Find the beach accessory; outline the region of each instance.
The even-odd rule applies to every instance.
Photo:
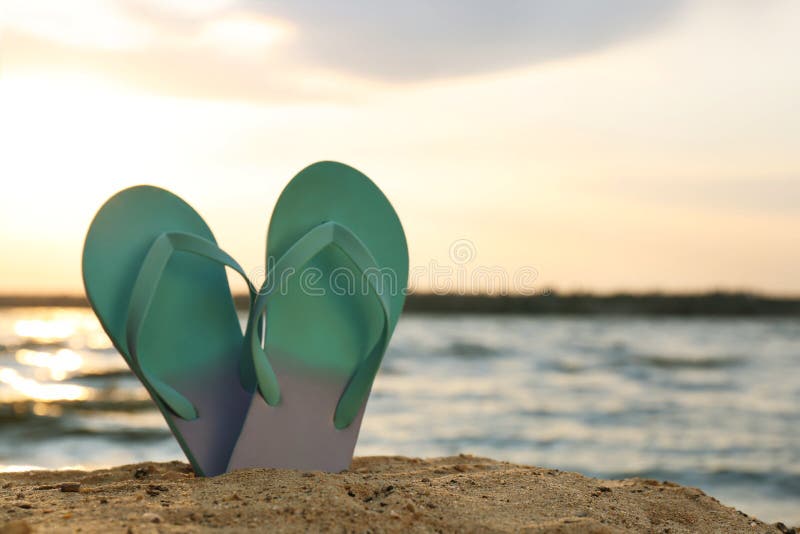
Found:
[[[321,162],[305,168],[285,187],[272,213],[267,240],[267,278],[253,305],[247,338],[259,384],[234,452],[228,469],[263,466],[340,471],[349,466],[372,383],[403,306],[408,274],[408,252],[404,233],[396,212],[378,187],[358,170],[336,162]],[[265,315],[265,336],[262,348],[257,335],[258,317]]]
[[[141,186],[124,190],[107,201],[94,218],[87,235],[83,253],[83,278],[87,296],[106,333],[153,398],[197,474],[211,476],[224,472],[252,396],[240,383],[240,364],[243,354],[243,338],[223,265],[229,266],[245,277],[244,272],[233,259],[217,247],[213,235],[202,219],[189,205],[173,194],[155,187]]]
[[[223,267],[230,267],[246,279],[243,269],[217,245],[208,227],[191,207],[170,192],[145,185],[115,194],[98,212],[87,235],[83,258],[83,274],[87,295],[107,334],[150,393],[198,474],[213,475],[241,467],[282,467],[339,471],[349,467],[370,388],[403,306],[408,273],[407,245],[399,219],[383,193],[365,176],[349,166],[325,161],[304,169],[286,187],[275,208],[269,227],[266,281],[257,293],[250,283],[251,310],[243,338]]]

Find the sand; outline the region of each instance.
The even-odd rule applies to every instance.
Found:
[[[345,532],[547,532],[569,533],[655,532],[668,533],[695,532],[755,533],[792,531],[782,525],[768,525],[724,505],[699,490],[667,482],[639,479],[612,481],[588,478],[576,473],[513,464],[465,455],[427,460],[399,457],[368,457],[355,459],[349,471],[339,474],[251,468],[210,479],[196,478],[187,464],[178,462],[137,464],[96,471],[40,471],[0,474],[0,533],[23,532],[243,532],[322,531]]]

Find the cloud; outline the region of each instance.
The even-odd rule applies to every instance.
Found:
[[[39,0],[35,2],[27,2],[23,0],[0,0],[0,29],[9,32],[20,33],[52,43],[79,48],[103,50],[123,50],[143,47],[153,39],[152,31],[149,25],[142,24],[125,16],[115,2],[104,2],[100,0],[77,0],[68,3],[55,0]],[[9,53],[13,50],[3,50],[4,55]]]
[[[286,101],[336,98],[339,92],[333,75],[327,80],[308,79],[303,66],[289,61],[281,49],[291,29],[285,23],[257,12],[244,10],[234,2],[223,0],[198,0],[197,4],[173,0],[160,2],[140,0],[75,0],[67,9],[57,0],[30,2],[23,0],[0,0],[2,7],[2,30],[0,44],[0,75],[97,78],[153,93],[197,98]]]
[[[5,70],[17,68],[94,73],[156,92],[203,97],[255,99],[292,99],[337,98],[348,92],[353,77],[389,83],[478,74],[505,68],[521,67],[595,50],[653,31],[668,21],[678,10],[683,0],[558,0],[509,0],[498,2],[479,0],[407,0],[400,2],[353,0],[339,2],[226,0],[75,0],[67,10],[58,0],[2,0],[5,36],[3,62]]]
[[[371,77],[393,80],[416,80],[434,77],[474,74],[504,68],[522,66],[598,49],[656,29],[670,19],[682,4],[680,0],[507,0],[494,2],[483,0],[407,0],[400,2],[353,0],[342,2],[321,2],[309,0],[279,1],[250,1],[251,8],[286,20],[298,27],[297,51],[305,58],[321,65]]]

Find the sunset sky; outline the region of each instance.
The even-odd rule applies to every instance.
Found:
[[[281,188],[301,167],[330,158],[356,166],[377,182],[393,202],[406,228],[412,265],[449,264],[451,243],[469,240],[476,254],[468,266],[500,266],[512,273],[527,266],[537,269],[541,287],[603,291],[742,289],[800,295],[800,2],[794,0],[714,1],[567,0],[487,2],[483,0],[296,2],[207,0],[0,0],[0,294],[81,294],[80,259],[84,235],[95,212],[110,195],[127,186],[148,182],[174,191],[202,213],[222,246],[250,271],[262,266],[268,218]]]

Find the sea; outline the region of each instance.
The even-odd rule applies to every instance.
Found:
[[[582,473],[601,478],[645,477],[697,487],[728,505],[766,521],[800,525],[800,318],[672,318],[636,316],[569,316],[431,315],[408,313],[400,320],[369,402],[355,454],[431,457],[464,453]],[[117,354],[89,308],[0,308],[0,472],[32,469],[95,468],[136,462],[181,459],[183,455],[147,394]]]

